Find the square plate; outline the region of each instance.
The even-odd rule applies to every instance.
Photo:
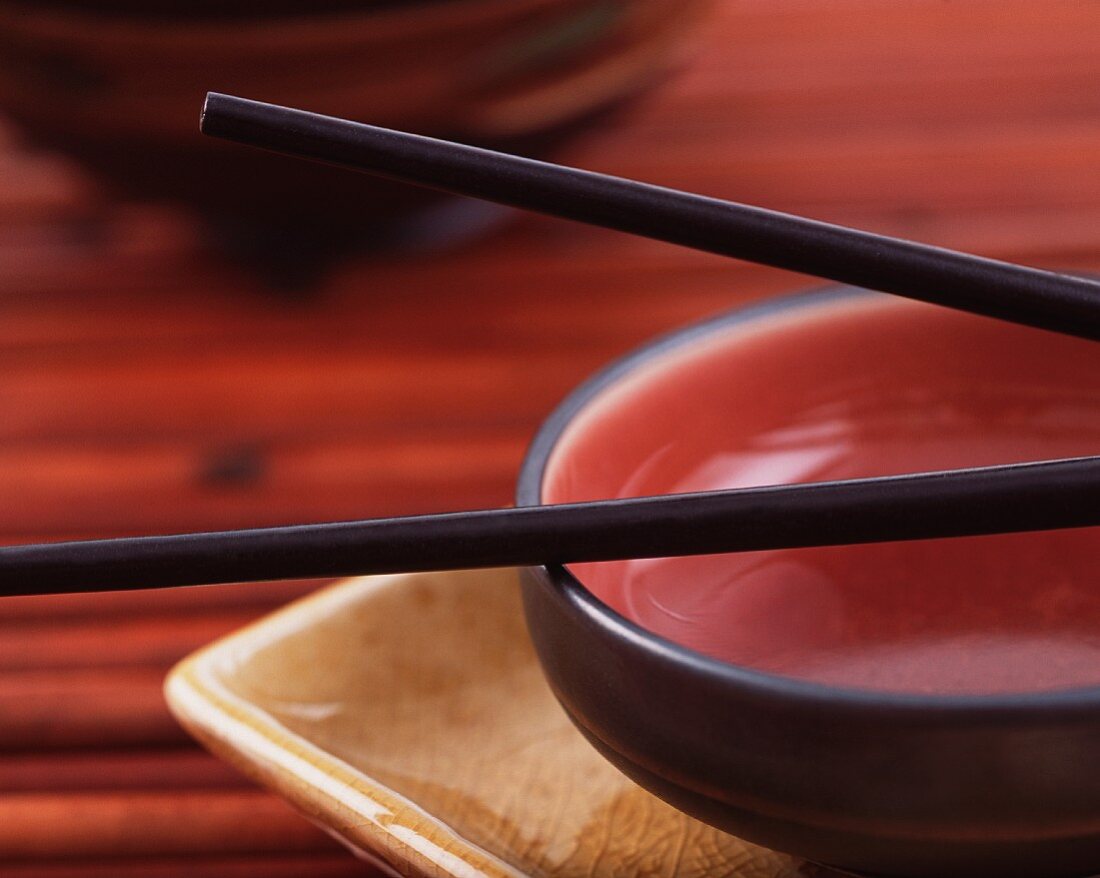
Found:
[[[280,795],[363,857],[395,874],[421,876],[738,876],[742,878],[795,878],[812,868],[700,824],[643,791],[602,759],[570,724],[546,684],[524,628],[515,569],[364,578],[339,583],[291,605],[185,659],[168,677],[165,690],[175,715],[205,746]]]

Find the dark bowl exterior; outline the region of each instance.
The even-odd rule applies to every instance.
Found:
[[[1100,689],[1089,689],[1014,696],[921,696],[839,689],[765,674],[713,660],[645,631],[600,602],[562,566],[527,569],[522,588],[528,627],[549,682],[574,723],[603,754],[632,779],[680,809],[743,838],[820,863],[865,874],[917,878],[953,876],[1028,878],[1089,875],[1100,869]],[[868,295],[854,290],[831,291],[737,312],[667,337],[614,365],[580,388],[552,415],[532,445],[519,482],[518,503],[538,504],[543,470],[555,442],[570,419],[601,390],[644,361],[707,333],[831,296],[841,305],[846,297]]]
[[[68,154],[118,195],[182,204],[208,222],[213,243],[287,287],[306,286],[335,258],[354,251],[433,249],[478,236],[504,214],[500,208],[203,138],[198,131],[198,112],[209,89],[527,155],[545,156],[603,123],[651,89],[686,55],[706,0],[652,0],[609,4],[600,0],[326,0],[280,0],[270,3],[109,0],[87,4],[69,0],[0,0],[0,109],[33,145]]]

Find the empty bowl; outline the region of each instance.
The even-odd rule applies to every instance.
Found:
[[[846,871],[899,878],[1083,876],[1100,868],[1100,546],[1096,529],[532,568],[522,587],[527,625],[554,693],[586,738],[627,775],[678,808],[743,838]],[[841,289],[769,302],[675,333],[619,361],[581,387],[553,413],[532,444],[519,481],[518,502],[523,505],[870,476],[1085,455],[1100,452],[1100,349],[1092,343],[888,296]]]

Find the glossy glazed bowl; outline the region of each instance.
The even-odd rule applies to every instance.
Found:
[[[791,648],[768,657],[766,637],[754,644],[758,662],[729,661],[737,643],[718,643],[709,653],[684,646],[683,607],[649,617],[638,609],[692,593],[699,567],[656,568],[665,591],[656,593],[633,565],[531,568],[522,587],[527,623],[550,685],[572,720],[597,749],[634,780],[687,813],[753,842],[868,876],[1029,878],[1091,875],[1100,869],[1100,663],[1087,636],[1073,662],[1058,671],[1059,654],[1043,652],[1043,624],[1022,623],[1016,598],[1053,570],[1084,587],[1100,579],[1096,530],[1081,531],[886,545],[884,556],[859,546],[835,549],[838,595],[873,564],[905,562],[904,569],[878,566],[872,579],[881,594],[894,594],[905,579],[919,601],[923,586],[968,624],[981,625],[983,606],[1021,637],[1015,671],[981,684],[993,665],[984,654],[969,676],[946,677],[934,643],[915,664],[870,662],[871,674],[815,665],[808,659],[839,644],[848,628],[814,624],[827,613],[802,584],[758,620],[771,639],[783,636],[782,618],[791,619]],[[664,338],[617,363],[581,387],[553,413],[532,444],[517,488],[519,504],[750,484],[878,474],[1091,453],[1100,449],[1100,351],[1092,344],[899,299],[851,290],[833,290],[742,310]],[[1083,609],[1054,607],[1051,625],[1100,624],[1092,603]],[[744,580],[735,574],[710,596],[736,595]],[[896,632],[863,629],[878,648]],[[953,653],[948,671],[970,653]],[[998,598],[1001,575],[1011,599]],[[971,418],[984,405],[991,418]]]
[[[0,108],[38,145],[67,152],[118,192],[142,198],[171,199],[203,214],[217,232],[217,241],[272,268],[269,273],[292,281],[338,251],[355,248],[439,245],[478,233],[497,208],[217,142],[199,135],[197,121],[204,94],[214,90],[521,153],[545,155],[662,77],[680,57],[703,0],[280,0],[270,3],[103,0],[0,0]]]

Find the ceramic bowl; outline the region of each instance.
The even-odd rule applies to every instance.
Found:
[[[143,198],[172,199],[200,212],[213,224],[221,242],[270,266],[273,275],[292,280],[335,251],[355,246],[422,246],[476,234],[496,208],[245,149],[199,136],[197,122],[204,94],[214,90],[521,153],[545,154],[660,78],[680,56],[703,0],[413,0],[247,3],[109,0],[95,2],[0,0],[0,106],[36,143],[71,154],[117,191]]]
[[[782,662],[738,663],[682,645],[684,607],[659,605],[696,586],[691,558],[663,572],[664,592],[647,592],[644,562],[530,569],[522,587],[527,625],[554,693],[583,735],[622,772],[679,809],[743,838],[844,870],[877,876],[1027,878],[1086,875],[1100,871],[1100,660],[1094,653],[1065,680],[1030,640],[1002,657],[1012,667],[983,688],[983,670],[967,676],[965,648],[939,671],[960,679],[928,684],[890,676],[886,665],[870,661],[871,676],[846,684],[843,669],[786,672]],[[552,414],[531,446],[518,486],[519,504],[887,473],[1094,453],[1100,448],[1100,352],[1092,344],[900,299],[850,290],[835,290],[752,307],[666,337],[617,363],[581,387]],[[997,596],[1002,575],[1013,601],[1049,576],[1098,581],[1096,530],[1024,535],[885,545],[886,556],[859,546],[828,550],[851,559],[838,569],[867,578],[885,595],[898,576],[920,573],[913,587],[954,602],[945,614],[1017,609]],[[792,639],[827,651],[830,617],[810,589],[795,593],[786,606]],[[723,600],[745,583],[735,575],[709,598]],[[883,558],[917,566],[910,570],[883,566]],[[984,406],[997,413],[986,421],[973,414]],[[784,634],[770,617],[770,637]]]

